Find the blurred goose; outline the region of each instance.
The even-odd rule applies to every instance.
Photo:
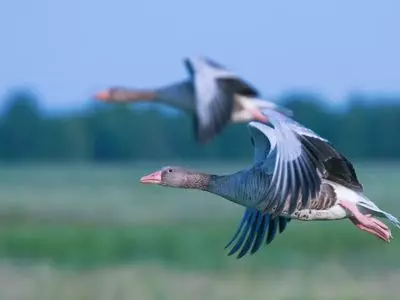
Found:
[[[170,105],[183,110],[194,115],[194,129],[197,142],[205,143],[215,137],[230,122],[247,122],[253,120],[265,121],[265,116],[261,113],[261,109],[266,108],[271,108],[279,111],[291,117],[292,112],[271,102],[259,99],[259,92],[251,85],[224,67],[208,58],[198,57],[185,59],[185,64],[190,77],[184,81],[152,90],[140,90],[123,87],[113,87],[104,91],[98,92],[94,97],[100,100],[115,102],[154,101]]]
[[[252,120],[248,125],[254,150],[254,161],[250,167],[229,175],[213,175],[189,170],[179,167],[167,167],[141,178],[141,183],[189,189],[196,189],[209,192],[246,207],[242,220],[235,234],[226,247],[230,247],[235,242],[229,253],[230,256],[240,250],[238,258],[242,257],[250,250],[252,254],[258,250],[265,239],[267,244],[273,240],[278,230],[282,233],[291,219],[308,221],[315,220],[337,220],[348,218],[360,229],[368,232],[387,242],[393,237],[390,230],[384,223],[373,217],[384,217],[400,229],[400,223],[397,218],[379,208],[363,194],[363,188],[358,180],[352,164],[343,156],[335,150],[328,141],[295,121],[273,110],[264,110],[268,120],[267,124]]]

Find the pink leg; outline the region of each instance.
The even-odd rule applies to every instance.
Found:
[[[370,215],[364,215],[359,211],[355,205],[344,201],[340,201],[339,204],[349,212],[351,216],[349,218],[358,228],[362,230],[370,233],[387,242],[391,241],[392,237],[390,229],[382,222],[374,218]]]

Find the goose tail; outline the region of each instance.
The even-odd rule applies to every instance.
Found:
[[[384,213],[385,215],[388,220],[395,226],[400,229],[400,221],[394,216],[389,213],[385,212]]]

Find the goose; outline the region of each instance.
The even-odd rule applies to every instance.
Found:
[[[256,121],[248,122],[248,127],[254,152],[252,165],[244,169],[229,175],[215,175],[189,170],[182,167],[167,166],[140,179],[141,183],[170,187],[201,190],[214,194],[245,207],[245,211],[237,230],[225,248],[232,247],[228,255],[239,252],[237,257],[241,258],[249,252],[253,254],[257,252],[265,239],[267,244],[271,243],[278,231],[282,233],[292,219],[302,221],[325,220],[340,220],[348,218],[354,225],[386,242],[391,242],[392,234],[388,226],[375,217],[382,217],[387,219],[394,225],[400,229],[400,222],[396,217],[382,210],[366,196],[350,161],[336,150],[330,142],[296,121],[273,110],[263,110],[263,114],[268,118],[267,123]]]
[[[112,102],[154,101],[166,104],[194,115],[194,130],[196,140],[203,144],[211,140],[223,130],[229,122],[238,123],[254,120],[265,121],[265,116],[261,113],[261,109],[268,108],[275,109],[286,115],[291,116],[293,112],[274,103],[259,98],[259,92],[250,84],[220,64],[208,58],[199,56],[186,58],[184,63],[189,74],[189,78],[183,81],[150,90],[140,90],[126,87],[116,86],[95,93],[94,98],[101,101]]]

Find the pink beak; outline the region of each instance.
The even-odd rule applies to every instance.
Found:
[[[268,122],[268,118],[257,109],[255,109],[251,111],[251,115],[252,114],[255,121],[259,121],[264,123]]]
[[[144,176],[140,179],[140,182],[144,184],[161,184],[162,182],[162,173],[161,171],[157,171],[157,172],[152,173],[148,175]]]

